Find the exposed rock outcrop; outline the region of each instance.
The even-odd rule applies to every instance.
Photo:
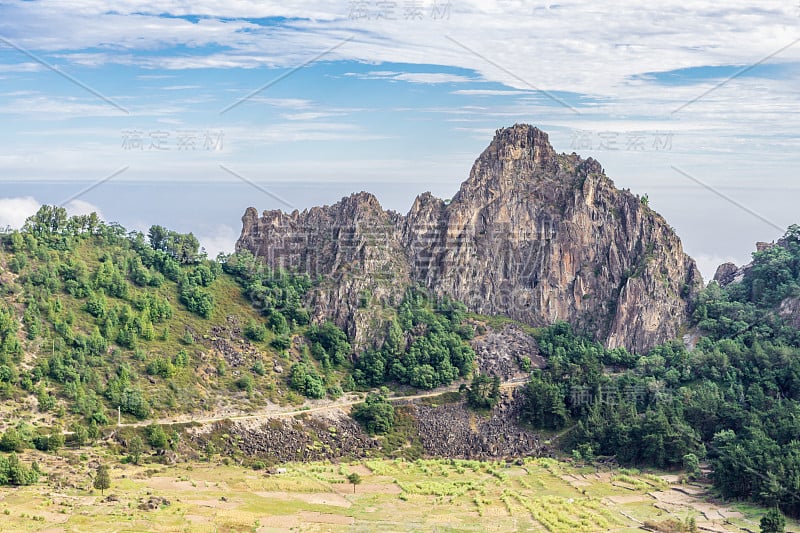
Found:
[[[519,403],[506,398],[486,417],[478,417],[462,404],[451,404],[434,407],[422,405],[414,405],[420,439],[426,454],[430,456],[466,459],[496,459],[544,455],[547,448],[541,443],[539,436],[519,426],[518,408]]]
[[[486,416],[478,416],[462,402],[437,406],[426,405],[410,402],[398,408],[408,409],[414,425],[407,436],[420,444],[424,456],[475,459],[500,459],[544,455],[550,450],[541,442],[538,435],[519,426],[519,402],[507,397]],[[272,463],[300,461],[355,459],[378,455],[382,439],[370,437],[356,422],[340,410],[324,413],[312,413],[306,417],[290,419],[275,419],[259,424],[227,421],[216,423],[211,431],[229,435],[229,448],[222,453],[232,453],[238,450],[247,456],[260,458]],[[204,449],[207,434],[194,435],[196,449]]]
[[[328,318],[343,327],[359,347],[374,334],[374,317],[362,300],[399,302],[410,281],[408,264],[399,237],[399,231],[404,218],[392,211],[384,211],[375,196],[362,192],[343,199],[333,206],[315,207],[309,210],[287,214],[279,210],[264,212],[260,218],[254,208],[248,208],[243,218],[242,234],[236,245],[237,251],[248,250],[274,268],[279,268],[307,273],[313,278],[322,276],[326,279],[310,296],[309,304],[317,321]]]
[[[348,458],[359,458],[368,456],[370,450],[378,447],[378,442],[365,433],[356,421],[340,412],[333,412],[296,419],[275,419],[261,425],[236,423],[225,429],[238,443],[238,447],[245,455],[261,457],[274,462],[329,460]],[[217,429],[224,427],[226,423],[219,423]]]
[[[747,273],[752,267],[752,262],[745,265],[739,266],[730,262],[719,265],[713,278],[722,288],[732,283],[738,283],[742,281]],[[756,242],[756,252],[762,252],[771,248],[784,245],[783,239],[779,239],[778,242]]]
[[[527,357],[531,368],[541,368],[545,366],[545,360],[540,354],[535,340],[518,326],[513,324],[509,324],[499,329],[490,329],[485,334],[474,337],[470,343],[476,355],[475,364],[478,371],[484,374],[498,376],[504,381],[514,378],[526,376],[530,372],[524,372],[522,368],[523,358]]]
[[[383,210],[374,196],[362,192],[341,200],[336,204],[288,214],[267,210],[260,218],[253,207],[246,211],[237,250],[249,250],[272,266],[296,269],[327,280],[309,297],[317,318],[331,317],[354,337],[357,345],[364,344],[381,325],[368,300],[397,301],[409,284],[420,283],[438,296],[448,296],[464,302],[473,312],[506,316],[538,327],[564,319],[612,348],[622,346],[639,353],[676,336],[688,316],[688,300],[703,284],[693,260],[683,253],[681,242],[663,218],[630,192],[617,190],[597,161],[572,154],[556,154],[543,131],[525,124],[498,130],[493,141],[475,162],[468,178],[449,204],[426,193],[419,196],[406,216]]]
[[[138,507],[139,509],[148,511],[151,510],[157,510],[163,507],[171,505],[170,501],[163,497],[155,496],[150,496],[147,500],[140,503]]]
[[[718,266],[718,267],[713,278],[719,285],[724,287],[734,282],[738,282],[743,279],[744,271],[731,262],[727,262]]]

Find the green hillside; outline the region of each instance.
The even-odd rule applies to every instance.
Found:
[[[62,209],[43,208],[23,229],[3,236],[0,263],[2,270],[2,353],[0,357],[0,393],[4,399],[19,400],[30,394],[37,398],[37,408],[62,418],[77,415],[104,425],[115,414],[118,405],[127,416],[140,418],[216,408],[223,401],[244,407],[262,404],[267,400],[281,403],[296,401],[296,395],[284,390],[283,377],[273,371],[276,364],[286,366],[296,354],[287,343],[288,335],[305,333],[308,321],[297,318],[268,329],[264,315],[245,297],[239,277],[223,272],[223,263],[205,258],[198,250],[198,241],[191,235],[182,235],[154,226],[147,236],[102,223],[93,216],[67,218]],[[282,309],[294,309],[310,282],[304,278],[284,275],[271,278],[272,289],[285,297],[276,304]]]
[[[356,360],[346,334],[332,323],[312,325],[303,302],[307,291],[319,280],[284,272],[272,272],[247,253],[209,259],[199,251],[198,239],[153,225],[146,235],[100,221],[95,215],[68,217],[63,209],[45,206],[20,229],[1,236],[0,261],[3,300],[0,309],[0,394],[6,411],[17,409],[16,419],[31,409],[25,397],[35,397],[34,409],[63,421],[79,417],[102,426],[116,417],[117,406],[125,417],[141,419],[232,408],[247,410],[266,403],[297,403],[306,398],[338,397],[345,391],[396,381],[421,388],[432,388],[469,374],[474,355],[465,342],[473,332],[464,324],[464,306],[446,301],[436,306],[421,292],[411,292],[397,308],[383,310],[390,320],[383,349],[371,349]]]

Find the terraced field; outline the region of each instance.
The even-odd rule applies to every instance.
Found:
[[[86,531],[309,531],[375,532],[442,531],[536,531],[556,533],[571,531],[641,531],[642,523],[695,522],[701,531],[757,531],[761,510],[712,503],[702,486],[678,484],[676,476],[648,474],[632,470],[597,471],[592,467],[577,467],[550,459],[529,459],[516,464],[451,460],[421,460],[416,462],[379,460],[348,464],[313,463],[284,465],[264,472],[216,463],[183,463],[176,465],[112,465],[112,488],[103,495],[91,489],[90,475],[98,457],[65,453],[64,457],[30,454],[49,475],[50,482],[27,487],[0,489],[0,517],[3,531],[81,532]],[[354,486],[346,480],[349,474],[358,473],[362,482]]]

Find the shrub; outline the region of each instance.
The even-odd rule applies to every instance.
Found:
[[[243,332],[246,337],[251,340],[257,342],[261,342],[265,340],[267,336],[267,331],[266,327],[262,324],[258,323],[251,319],[245,327]]]
[[[353,417],[360,422],[369,433],[374,434],[381,434],[389,432],[393,428],[395,415],[393,405],[388,401],[385,389],[378,393],[369,393],[364,403],[358,404],[353,407]]]
[[[146,427],[146,431],[148,443],[153,447],[159,449],[165,449],[168,444],[168,438],[162,426],[154,423]]]

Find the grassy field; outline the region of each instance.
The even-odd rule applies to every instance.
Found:
[[[103,531],[211,531],[340,531],[345,532],[444,531],[638,531],[643,522],[687,521],[692,516],[700,527],[714,531],[757,531],[761,510],[712,502],[702,486],[677,484],[675,476],[659,476],[630,470],[597,471],[592,467],[578,467],[547,459],[530,459],[518,464],[449,460],[378,460],[347,464],[314,463],[288,464],[268,472],[217,463],[182,463],[174,466],[154,465],[123,465],[91,454],[66,451],[60,456],[28,453],[24,460],[37,460],[47,474],[37,486],[0,489],[0,531],[94,532]],[[91,489],[90,474],[99,459],[111,465],[112,487],[103,494]],[[353,471],[361,476],[361,483],[355,486],[345,479]],[[140,508],[151,501],[153,509]]]

